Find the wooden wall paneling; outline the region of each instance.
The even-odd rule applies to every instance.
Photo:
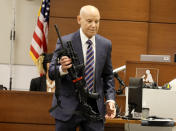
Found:
[[[61,36],[77,31],[79,29],[79,25],[77,23],[77,19],[71,18],[59,18],[51,17],[50,20],[49,27],[48,42],[49,40],[48,45],[48,52],[53,52],[55,50],[56,44],[58,37],[54,27],[54,24],[57,24],[59,29],[60,33]]]
[[[153,22],[157,22],[176,23],[176,14],[175,16],[176,8],[176,0],[149,0],[151,1],[150,14],[150,21]]]
[[[99,33],[112,41],[112,59],[113,67],[116,68],[121,66],[125,64],[127,60],[139,60],[140,53],[141,54],[146,53],[147,41],[146,43],[147,39],[148,24],[145,22],[138,22],[120,21],[104,21],[102,20],[100,24],[100,28]]]
[[[96,6],[100,11],[101,17],[103,19],[125,20],[147,21],[148,20],[149,4],[149,0],[132,0],[134,1],[128,0],[92,0],[86,1],[80,0],[74,1],[76,0],[52,0],[51,3],[51,7],[50,16],[59,17],[73,17],[75,18],[78,14],[80,9],[83,5],[87,5],[87,4]]]
[[[104,35],[102,36],[106,37],[112,41],[112,59],[114,68],[121,66],[125,64],[126,60],[137,60],[139,59],[139,55],[142,54],[146,53],[147,42],[147,38],[148,24],[145,22],[133,22],[119,21],[101,20],[99,34]],[[57,39],[57,35],[55,30],[53,26],[55,23],[58,24],[60,31],[61,35],[64,35],[73,32],[77,31],[79,29],[79,25],[77,23],[76,19],[60,18],[51,18],[50,20],[49,39],[49,44],[48,48],[49,52],[52,52],[55,48]]]
[[[171,55],[171,60],[174,61],[174,55],[176,52],[176,24],[172,24],[156,23],[150,23],[149,36],[148,50],[147,53],[150,54],[166,54]]]

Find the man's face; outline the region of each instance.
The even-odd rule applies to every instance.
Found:
[[[87,12],[89,13],[84,13],[80,16],[78,16],[78,22],[80,25],[85,35],[89,38],[90,38],[95,35],[97,34],[99,27],[100,16],[98,12]]]

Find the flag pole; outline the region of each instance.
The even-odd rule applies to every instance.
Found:
[[[9,90],[12,90],[12,71],[13,63],[12,65],[13,55],[13,49],[15,38],[15,22],[16,8],[16,0],[13,0],[12,5],[12,25],[10,35],[11,44],[10,47],[10,61],[9,65],[10,71],[10,79],[9,86]]]

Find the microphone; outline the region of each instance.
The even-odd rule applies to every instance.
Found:
[[[113,70],[113,74],[116,79],[118,80],[121,85],[125,87],[125,84],[121,78],[119,77],[118,72],[125,70],[126,70],[126,65],[125,65],[123,66],[122,66]]]
[[[121,71],[126,70],[126,65],[122,66],[113,70],[113,73],[117,73]]]
[[[123,91],[126,86],[123,80],[119,77],[118,72],[122,71],[126,69],[126,65],[122,66],[118,68],[117,67],[114,71],[113,69],[113,74],[116,79],[117,79],[120,84],[120,86],[118,90],[116,91],[117,95],[123,94]],[[124,88],[121,88],[122,85]]]
[[[120,83],[120,87],[119,87],[117,91],[116,89],[116,94],[119,95],[123,94],[123,91],[125,88],[126,87],[124,82],[119,76],[117,72],[116,73],[115,71],[114,76],[118,81]],[[124,88],[121,88],[122,85]]]
[[[113,73],[115,78],[119,81],[120,84],[125,87],[125,83],[124,82],[119,76],[117,72]]]

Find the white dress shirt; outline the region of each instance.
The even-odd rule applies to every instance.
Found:
[[[86,42],[89,40],[93,41],[92,42],[92,46],[94,51],[94,60],[95,62],[96,54],[95,56],[96,52],[96,49],[95,51],[96,46],[94,45],[96,45],[95,40],[95,36],[94,36],[91,38],[90,39],[84,34],[81,28],[80,29],[80,35],[82,46],[83,55],[84,59],[84,64],[86,64],[86,55],[88,44]]]

